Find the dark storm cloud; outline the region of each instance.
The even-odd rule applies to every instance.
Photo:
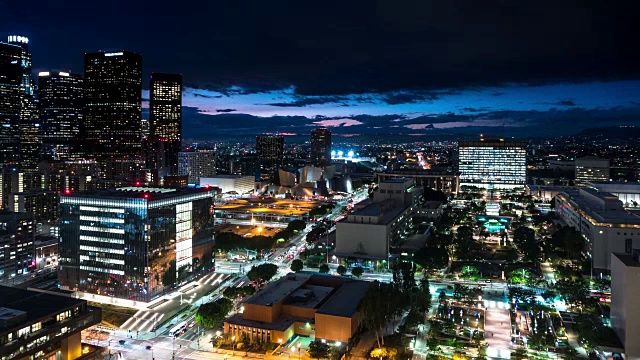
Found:
[[[238,111],[235,109],[216,109],[216,112],[221,113],[226,113]]]
[[[270,103],[266,105],[278,107],[303,107],[313,105],[325,104],[330,103],[341,103],[351,100],[347,97],[343,96],[322,96],[318,97],[301,97],[292,102],[281,103]],[[345,103],[341,105],[346,105]]]
[[[118,0],[103,2],[67,0],[62,7],[56,2],[37,0],[26,3],[15,0],[0,0],[0,34],[21,33],[30,37],[35,68],[61,68],[82,72],[82,53],[102,49],[126,49],[143,53],[145,74],[154,71],[183,73],[185,85],[201,86],[208,89],[230,89],[225,95],[261,92],[295,85],[299,94],[324,96],[372,92],[387,92],[408,89],[436,89],[499,84],[506,82],[544,83],[551,79],[618,78],[639,75],[639,48],[628,43],[628,34],[639,33],[635,19],[638,3],[631,1],[611,3],[600,1],[567,2],[557,1],[408,1],[366,0],[309,2],[305,1],[211,1],[199,0],[176,5],[175,1],[159,0],[153,3]]]
[[[569,99],[564,99],[566,100],[561,100],[556,103],[558,105],[571,107],[576,106],[576,104],[573,100]]]

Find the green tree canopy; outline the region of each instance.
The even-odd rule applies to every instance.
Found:
[[[355,278],[360,278],[363,274],[364,273],[364,269],[362,267],[358,266],[357,266],[353,268],[351,272],[353,276],[357,277]]]
[[[328,264],[324,263],[319,266],[319,272],[322,273],[329,273],[330,270]]]
[[[267,263],[256,266],[252,266],[251,270],[247,273],[247,277],[252,281],[256,280],[261,279],[265,281],[269,281],[276,274],[278,270],[278,266],[274,264]]]
[[[337,273],[342,276],[344,276],[346,274],[347,270],[345,266],[341,265],[339,265],[337,269]]]
[[[320,359],[327,358],[329,357],[330,349],[329,345],[325,343],[323,343],[319,340],[315,340],[309,344],[308,351],[307,349],[309,356],[313,359]]]
[[[196,320],[199,325],[208,328],[214,328],[225,319],[227,315],[231,310],[233,306],[233,302],[226,298],[221,298],[215,301],[207,303],[200,306],[197,311],[195,317]]]
[[[447,249],[443,247],[427,246],[420,249],[414,254],[413,261],[418,265],[424,268],[429,269],[441,269],[447,266],[449,261],[449,257]]]
[[[302,270],[304,265],[301,259],[296,259],[292,261],[290,268],[292,271],[297,272]]]

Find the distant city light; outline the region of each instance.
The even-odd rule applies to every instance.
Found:
[[[351,158],[352,157],[356,154],[352,151],[349,151],[347,155],[347,156]]]

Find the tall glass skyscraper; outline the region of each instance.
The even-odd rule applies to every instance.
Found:
[[[256,137],[256,151],[261,169],[268,174],[272,172],[282,163],[284,156],[284,136],[280,135],[261,135]]]
[[[457,158],[458,169],[460,173],[460,184],[487,188],[491,187],[498,188],[510,188],[523,187],[526,183],[526,143],[514,142],[507,142],[502,139],[487,139],[474,142],[462,142],[458,143]]]
[[[314,165],[321,165],[319,166],[329,165],[331,162],[331,146],[332,142],[331,135],[331,131],[325,128],[319,128],[311,131],[311,159]]]
[[[19,164],[21,168],[27,171],[36,171],[39,159],[40,141],[38,116],[34,98],[32,74],[32,57],[29,51],[29,38],[15,35],[8,36],[8,43],[16,46],[21,49],[19,62],[20,70],[19,97],[20,95],[20,109],[18,130],[19,134],[19,156],[20,160]]]
[[[102,158],[113,156],[142,156],[141,141],[142,130],[141,113],[142,67],[142,56],[132,52],[121,51],[111,52],[85,53],[85,66],[86,132],[86,138],[93,147],[92,155]]]
[[[152,73],[150,81],[150,109],[149,128],[150,134],[147,142],[151,148],[147,153],[147,167],[151,169],[157,169],[164,174],[177,174],[178,168],[178,154],[181,150],[182,102],[182,76],[178,74],[170,74]]]
[[[88,293],[146,302],[153,300],[192,277],[195,265],[213,261],[211,256],[196,260],[191,256],[195,238],[208,249],[204,253],[212,256],[214,243],[211,235],[204,236],[206,228],[212,225],[213,190],[135,187],[119,188],[65,194],[61,196],[59,225],[60,229],[60,261],[59,283],[64,289],[75,289]]]
[[[82,76],[65,72],[39,72],[38,95],[41,130],[43,143],[50,149],[54,158],[58,159],[68,157],[72,148],[77,142],[79,136],[84,129],[84,80]]]
[[[21,62],[22,49],[18,46],[0,42],[0,165],[16,164],[19,159],[19,128],[21,103],[20,92],[21,76],[22,72],[20,64]]]

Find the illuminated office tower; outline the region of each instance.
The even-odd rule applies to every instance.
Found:
[[[170,74],[152,73],[150,81],[150,103],[149,136],[148,143],[151,150],[147,152],[147,168],[156,169],[163,174],[177,174],[178,166],[178,154],[181,150],[182,100],[182,76],[178,74]]]
[[[460,174],[460,184],[488,188],[515,188],[524,187],[526,180],[526,143],[514,142],[507,142],[502,139],[494,139],[484,138],[479,141],[467,142],[460,142],[458,146],[457,157],[458,170]]]
[[[21,70],[20,66],[22,50],[19,46],[0,42],[0,166],[12,164],[16,164],[19,159],[19,129],[21,102],[20,92]]]
[[[77,192],[62,195],[60,199],[60,216],[59,283],[62,288],[141,302],[150,302],[171,290],[197,273],[201,274],[210,270],[213,262],[213,237],[202,234],[212,223],[213,189],[186,189],[143,187],[123,187],[123,188]]]
[[[282,163],[284,156],[284,137],[281,135],[261,135],[256,137],[256,151],[261,169],[267,172],[271,172],[277,168]]]
[[[17,156],[19,159],[18,166],[26,171],[36,171],[39,158],[40,143],[38,117],[33,94],[32,67],[32,57],[28,49],[29,39],[26,37],[14,35],[8,36],[8,43],[17,46],[20,50],[19,60],[18,62],[20,75],[19,86],[19,118],[17,127],[18,135],[18,149]]]
[[[78,138],[84,129],[84,79],[80,75],[67,72],[39,72],[38,95],[41,131],[43,143],[48,149],[56,160],[68,157],[72,149],[77,143]]]
[[[112,156],[141,156],[141,126],[142,56],[132,52],[121,51],[117,52],[85,53],[85,93],[86,115],[86,139],[92,149],[89,154],[102,159]]]
[[[331,137],[331,133],[328,129],[324,128],[320,128],[311,131],[311,159],[314,165],[330,165],[331,161],[331,146],[332,142]]]

